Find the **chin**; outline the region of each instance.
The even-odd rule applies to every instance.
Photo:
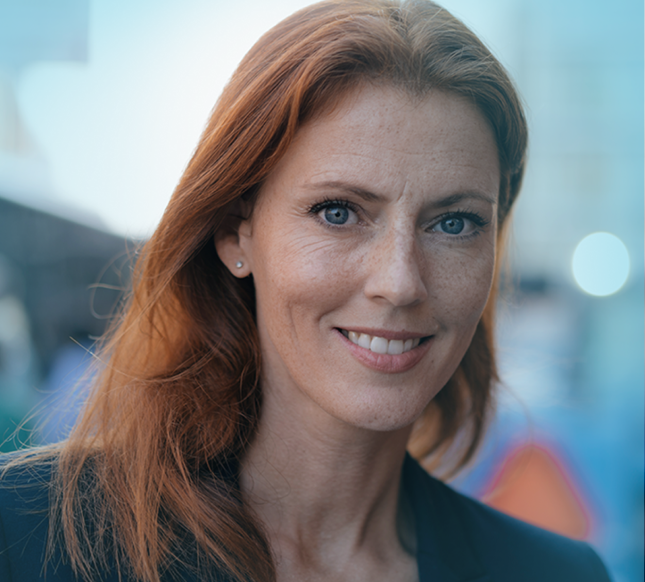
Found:
[[[417,398],[412,397],[405,398],[397,391],[393,398],[367,398],[362,402],[353,402],[342,408],[336,407],[326,410],[330,415],[353,427],[376,432],[392,432],[401,430],[407,427],[411,427],[414,423],[424,412],[431,401],[439,390],[433,391],[432,397],[428,398],[427,388],[423,394],[419,394]]]

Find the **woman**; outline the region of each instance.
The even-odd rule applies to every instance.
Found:
[[[527,130],[519,100],[504,70],[475,36],[448,13],[429,1],[350,0],[323,2],[300,11],[268,32],[247,54],[225,90],[159,226],[138,259],[131,296],[103,351],[104,369],[68,442],[10,462],[5,470],[1,517],[4,525],[0,571],[2,580],[125,580],[298,580],[479,581],[608,580],[604,567],[588,546],[524,525],[460,495],[429,476],[405,450],[432,467],[459,469],[472,458],[487,421],[496,374],[491,335],[496,276],[504,230],[522,179]]]

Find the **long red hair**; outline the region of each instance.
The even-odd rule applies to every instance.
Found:
[[[238,463],[254,434],[262,403],[253,281],[234,278],[217,257],[212,239],[239,198],[252,201],[255,193],[285,152],[302,124],[332,107],[348,90],[364,82],[393,84],[417,96],[436,89],[467,96],[480,109],[495,133],[501,168],[499,219],[502,225],[520,188],[528,133],[520,102],[505,71],[476,36],[445,10],[426,0],[329,0],[301,10],[266,33],[243,59],[216,105],[204,133],[155,233],[141,250],[135,268],[131,294],[100,351],[101,370],[81,416],[69,439],[57,448],[51,530],[50,549],[61,543],[77,572],[91,580],[96,571],[114,566],[146,582],[159,582],[161,576],[179,567],[193,569],[201,580],[213,579],[215,570],[235,580],[274,581],[275,576],[269,543],[259,524],[242,501],[236,482]],[[471,458],[483,434],[496,375],[491,333],[495,297],[493,293],[462,363],[417,424],[410,447],[416,457],[438,461],[449,454],[458,468]]]

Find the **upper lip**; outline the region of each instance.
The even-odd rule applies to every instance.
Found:
[[[419,333],[405,330],[401,331],[395,331],[384,329],[356,327],[340,327],[337,329],[342,329],[346,331],[352,331],[361,334],[367,334],[367,335],[380,337],[389,340],[395,340],[420,339],[428,336],[432,334]]]

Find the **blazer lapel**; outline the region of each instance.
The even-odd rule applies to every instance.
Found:
[[[417,544],[417,557],[420,582],[493,582],[474,551],[458,515],[450,511],[452,503],[446,496],[445,487],[427,474],[414,459],[407,454],[403,470],[403,485],[414,509],[416,522]]]

